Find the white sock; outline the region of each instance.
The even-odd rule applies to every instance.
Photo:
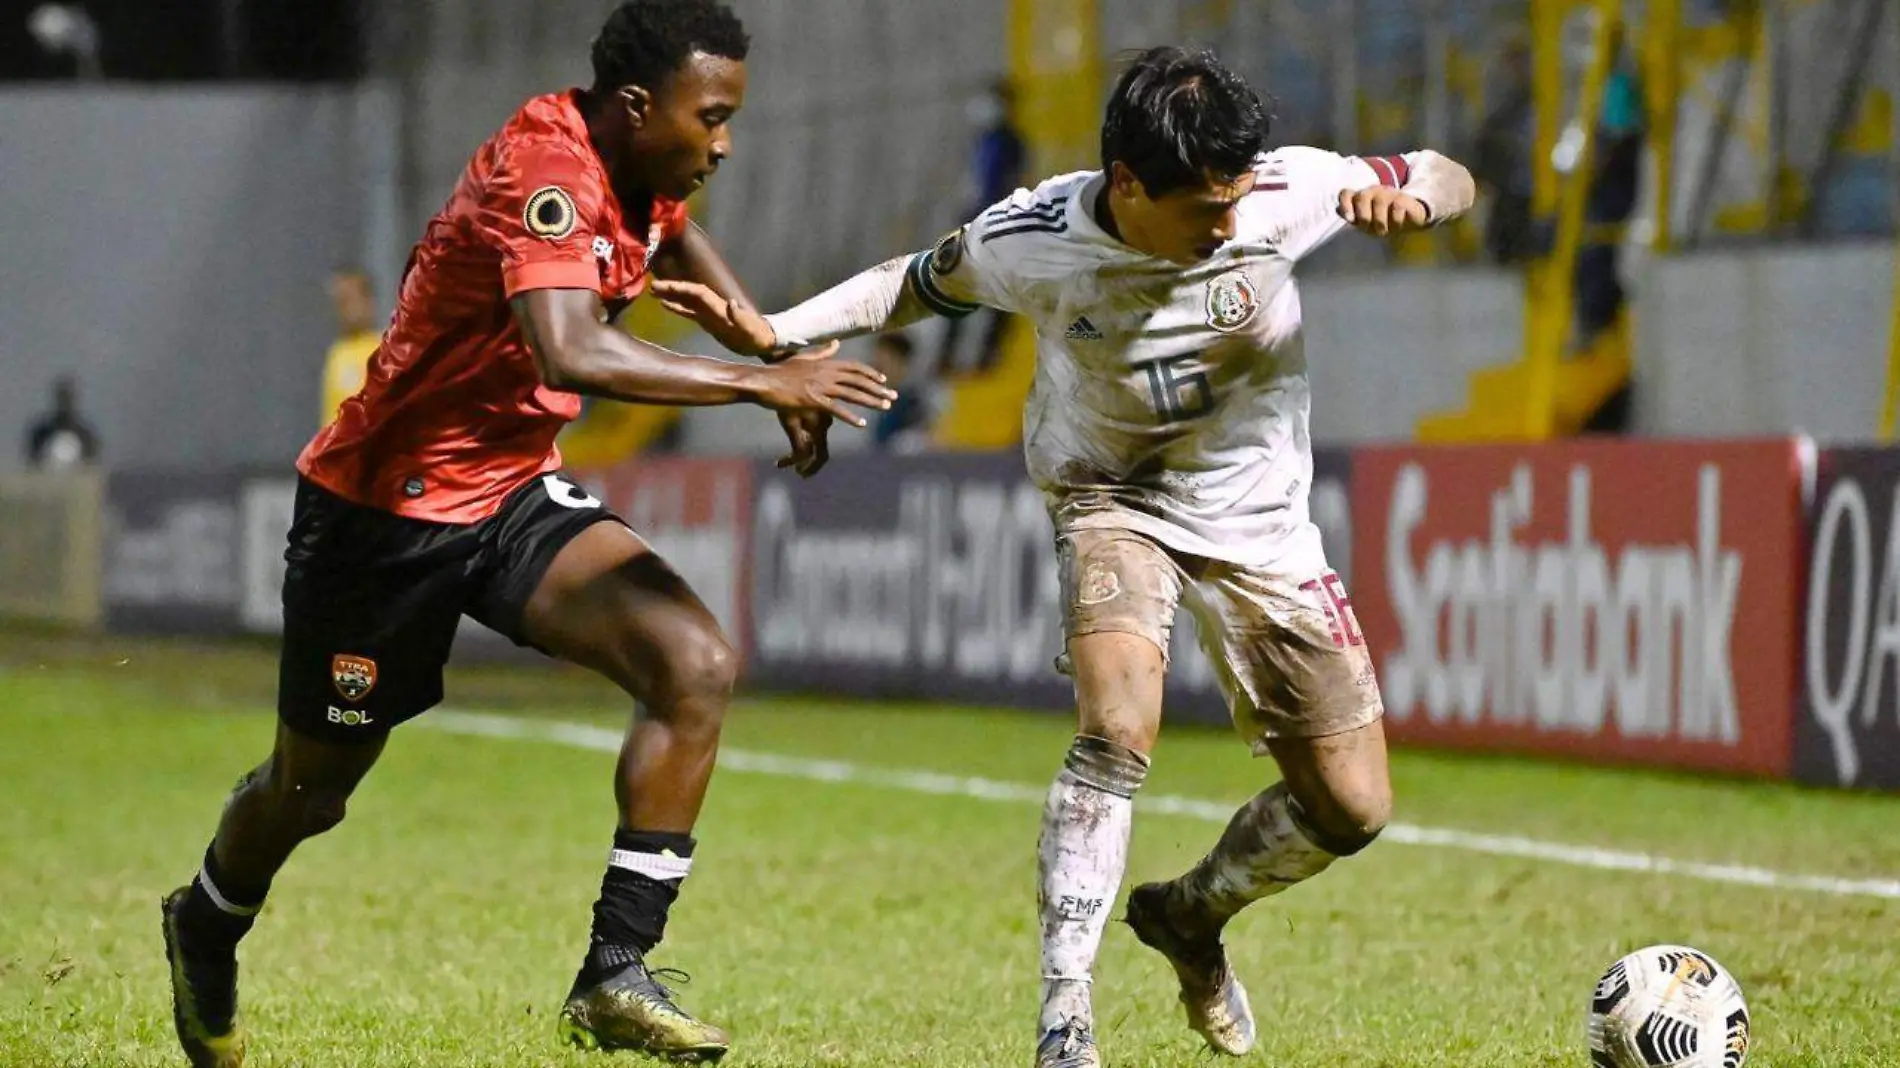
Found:
[[[1298,806],[1283,781],[1258,795],[1235,813],[1213,850],[1177,882],[1188,904],[1201,917],[1218,928],[1252,902],[1278,893],[1325,870],[1338,857],[1315,843]]]
[[[1140,753],[1100,738],[1078,736],[1046,800],[1038,849],[1043,982],[1039,1027],[1044,1033],[1071,1018],[1092,1025],[1092,967],[1125,870],[1132,824],[1132,796],[1146,774],[1148,759]]]

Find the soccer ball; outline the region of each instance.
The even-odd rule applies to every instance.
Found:
[[[1750,1020],[1741,989],[1732,976],[1706,953],[1685,946],[1660,945],[1641,949],[1615,962],[1597,983],[1591,1003],[1588,1032],[1592,1061],[1596,1068],[1742,1068],[1750,1044]]]

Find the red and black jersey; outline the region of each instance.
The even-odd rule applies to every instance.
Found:
[[[561,465],[555,437],[582,410],[579,396],[546,388],[508,303],[513,296],[534,289],[591,289],[616,313],[645,289],[652,255],[688,225],[685,203],[659,197],[630,217],[614,196],[603,161],[591,143],[577,90],[532,99],[473,156],[445,207],[431,220],[404,273],[395,314],[369,366],[366,384],[304,450],[296,466],[307,479],[350,501],[416,519],[467,525],[491,516],[515,488]]]

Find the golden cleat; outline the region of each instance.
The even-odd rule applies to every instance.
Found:
[[[237,1009],[237,966],[233,950],[190,946],[179,921],[179,910],[188,892],[187,888],[175,891],[162,902],[163,931],[171,978],[174,1023],[179,1042],[192,1068],[243,1068],[246,1049],[245,1035]]]
[[[714,1063],[729,1051],[730,1038],[722,1029],[694,1018],[678,1006],[656,976],[683,982],[685,976],[673,971],[650,972],[637,957],[619,971],[591,985],[576,988],[567,1001],[558,1019],[562,1040],[583,1050],[628,1051],[678,1063]]]

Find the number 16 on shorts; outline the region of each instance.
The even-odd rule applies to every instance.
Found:
[[[1302,583],[1300,589],[1313,597],[1327,616],[1335,645],[1340,648],[1365,645],[1365,639],[1359,628],[1343,583],[1335,572],[1328,571],[1318,578]]]

